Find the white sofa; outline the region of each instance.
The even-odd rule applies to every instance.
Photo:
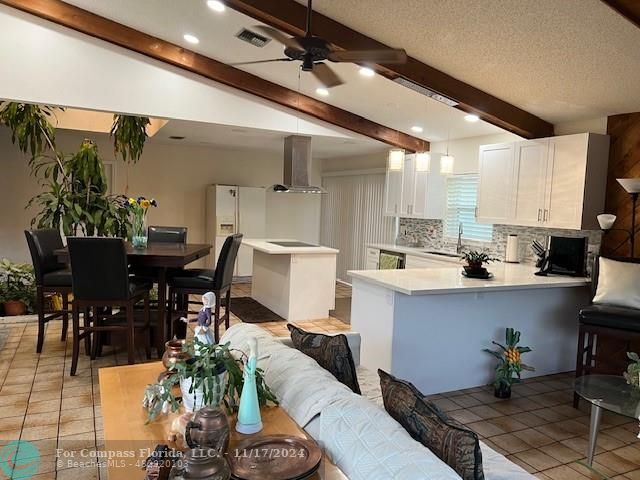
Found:
[[[275,338],[256,325],[240,324],[231,327],[222,338],[223,343],[229,342],[233,348],[248,351],[247,339],[257,337],[259,345],[259,367],[265,371],[265,379],[278,398],[283,409],[317,441],[342,471],[352,480],[447,480],[460,478],[456,473],[429,450],[415,440],[384,410],[377,374],[359,366],[360,336],[356,333],[346,333],[357,368],[362,396],[355,394],[309,357],[294,349],[289,338]],[[533,476],[481,442],[484,475],[487,480],[534,480]]]

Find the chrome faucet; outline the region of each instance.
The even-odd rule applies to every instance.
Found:
[[[457,255],[462,253],[462,236],[464,231],[463,228],[463,224],[461,221],[459,224],[458,235],[456,251]]]

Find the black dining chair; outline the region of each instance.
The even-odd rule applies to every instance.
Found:
[[[183,244],[187,242],[187,227],[156,226],[148,226],[148,243],[181,243]]]
[[[243,238],[243,234],[234,234],[226,238],[219,255],[215,270],[205,269],[190,269],[184,270],[184,275],[172,277],[169,281],[169,319],[172,320],[175,313],[186,316],[188,312],[188,302],[177,303],[179,299],[189,295],[202,295],[210,291],[215,294],[216,301],[213,314],[214,336],[215,342],[219,342],[219,325],[224,321],[226,329],[230,327],[231,290],[237,254]],[[223,295],[224,299],[225,314],[221,317],[221,308],[223,304]],[[171,338],[174,334],[173,321],[171,323]]]
[[[62,328],[61,341],[65,341],[67,336],[69,313],[69,303],[68,296],[72,290],[72,281],[71,272],[64,263],[60,262],[56,256],[55,251],[64,247],[61,235],[59,230],[50,229],[24,230],[33,265],[36,287],[36,307],[38,319],[37,353],[41,353],[44,341],[45,325],[51,320],[62,317]],[[45,312],[45,298],[46,294],[58,294],[62,296],[63,306],[62,310],[57,312]]]
[[[124,333],[127,339],[127,352],[129,365],[135,363],[135,331],[139,330],[148,335],[145,341],[146,355],[150,358],[151,331],[150,324],[149,292],[152,283],[138,280],[133,281],[129,274],[125,241],[120,238],[72,237],[67,239],[72,272],[72,282],[74,298],[73,307],[73,343],[71,375],[75,375],[77,369],[80,340],[85,339],[85,349],[91,352],[94,359],[101,345],[101,334],[105,332]],[[142,321],[137,320],[134,305],[140,301],[144,302],[143,317]],[[91,348],[91,337],[94,333],[94,349]],[[80,324],[80,312],[83,312],[83,325]],[[119,311],[112,313],[114,308]]]

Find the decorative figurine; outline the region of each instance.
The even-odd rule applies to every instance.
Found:
[[[197,326],[194,330],[195,337],[202,343],[207,344],[215,344],[214,334],[210,328],[212,321],[212,309],[215,304],[215,294],[212,292],[207,292],[202,297],[203,306],[198,314],[197,321]]]
[[[263,426],[261,421],[260,408],[258,400],[256,384],[256,373],[258,352],[257,349],[257,340],[256,337],[249,339],[249,357],[243,371],[244,383],[240,399],[240,403],[236,426],[236,431],[243,434],[253,434],[262,430]]]

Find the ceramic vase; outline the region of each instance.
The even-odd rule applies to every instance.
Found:
[[[214,377],[214,384],[212,398],[205,403],[203,387],[199,387],[191,391],[193,381],[192,378],[182,378],[180,381],[180,386],[182,397],[183,406],[187,412],[193,412],[198,410],[205,406],[217,406],[223,401],[227,386],[227,372],[225,371]]]

